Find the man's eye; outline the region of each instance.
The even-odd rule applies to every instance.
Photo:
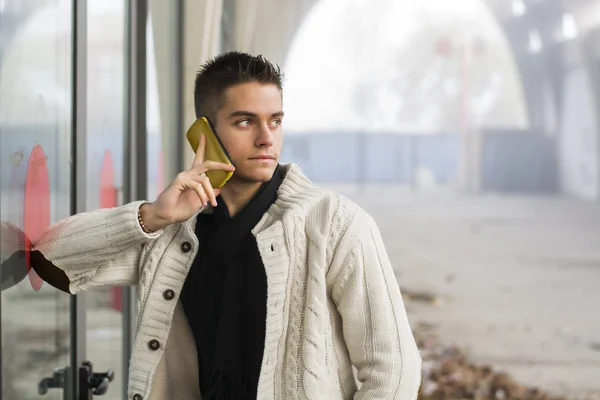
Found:
[[[281,119],[276,119],[278,120],[274,120],[271,122],[271,126],[274,128],[279,127],[281,125],[282,121]]]
[[[242,127],[246,127],[250,126],[251,121],[249,120],[242,120],[237,123],[238,126]]]

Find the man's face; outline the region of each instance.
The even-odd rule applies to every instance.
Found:
[[[283,140],[281,123],[283,118],[282,103],[282,94],[276,85],[252,82],[231,86],[226,92],[223,106],[216,113],[215,130],[231,158],[236,168],[232,180],[243,182],[266,182],[270,180],[278,163]]]

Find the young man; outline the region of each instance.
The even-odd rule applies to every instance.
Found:
[[[203,66],[196,77],[195,94],[196,115],[209,118],[236,168],[203,159],[205,141],[203,137],[191,168],[181,173],[153,203],[138,201],[123,206],[75,215],[52,226],[34,246],[33,264],[38,274],[55,286],[70,293],[114,285],[139,285],[138,327],[130,367],[129,400],[297,399],[416,399],[421,379],[421,359],[407,319],[400,291],[377,227],[372,218],[350,200],[315,186],[294,164],[280,165],[278,161],[282,145],[282,86],[280,70],[263,58],[233,51],[217,57]],[[233,178],[220,190],[212,188],[204,172],[217,169],[234,171]]]

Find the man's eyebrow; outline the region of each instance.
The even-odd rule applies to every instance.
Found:
[[[258,114],[247,111],[235,111],[231,113],[230,113],[229,117],[237,117],[242,116],[253,117],[257,117],[257,115]]]
[[[230,118],[234,117],[238,117],[242,116],[254,118],[258,117],[259,116],[255,113],[249,111],[245,111],[239,110],[241,111],[236,111],[232,112],[229,116]],[[274,113],[270,116],[273,117],[281,117],[285,116],[283,111],[279,111],[279,112]]]

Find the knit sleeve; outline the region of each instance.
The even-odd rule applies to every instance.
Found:
[[[386,252],[379,230],[370,216],[365,216],[360,223],[360,227],[353,230],[358,232],[356,240],[339,268],[332,296],[343,321],[343,333],[352,363],[358,370],[358,379],[362,384],[353,399],[379,399],[416,400],[421,382],[421,358],[411,330],[398,284]]]
[[[39,251],[48,262],[64,272],[69,281],[69,291],[73,294],[90,289],[109,286],[134,285],[138,283],[138,265],[145,245],[160,235],[161,231],[147,235],[141,228],[137,219],[137,212],[143,202],[137,201],[120,207],[103,209],[78,214],[64,219],[52,225],[32,246],[32,251]]]

